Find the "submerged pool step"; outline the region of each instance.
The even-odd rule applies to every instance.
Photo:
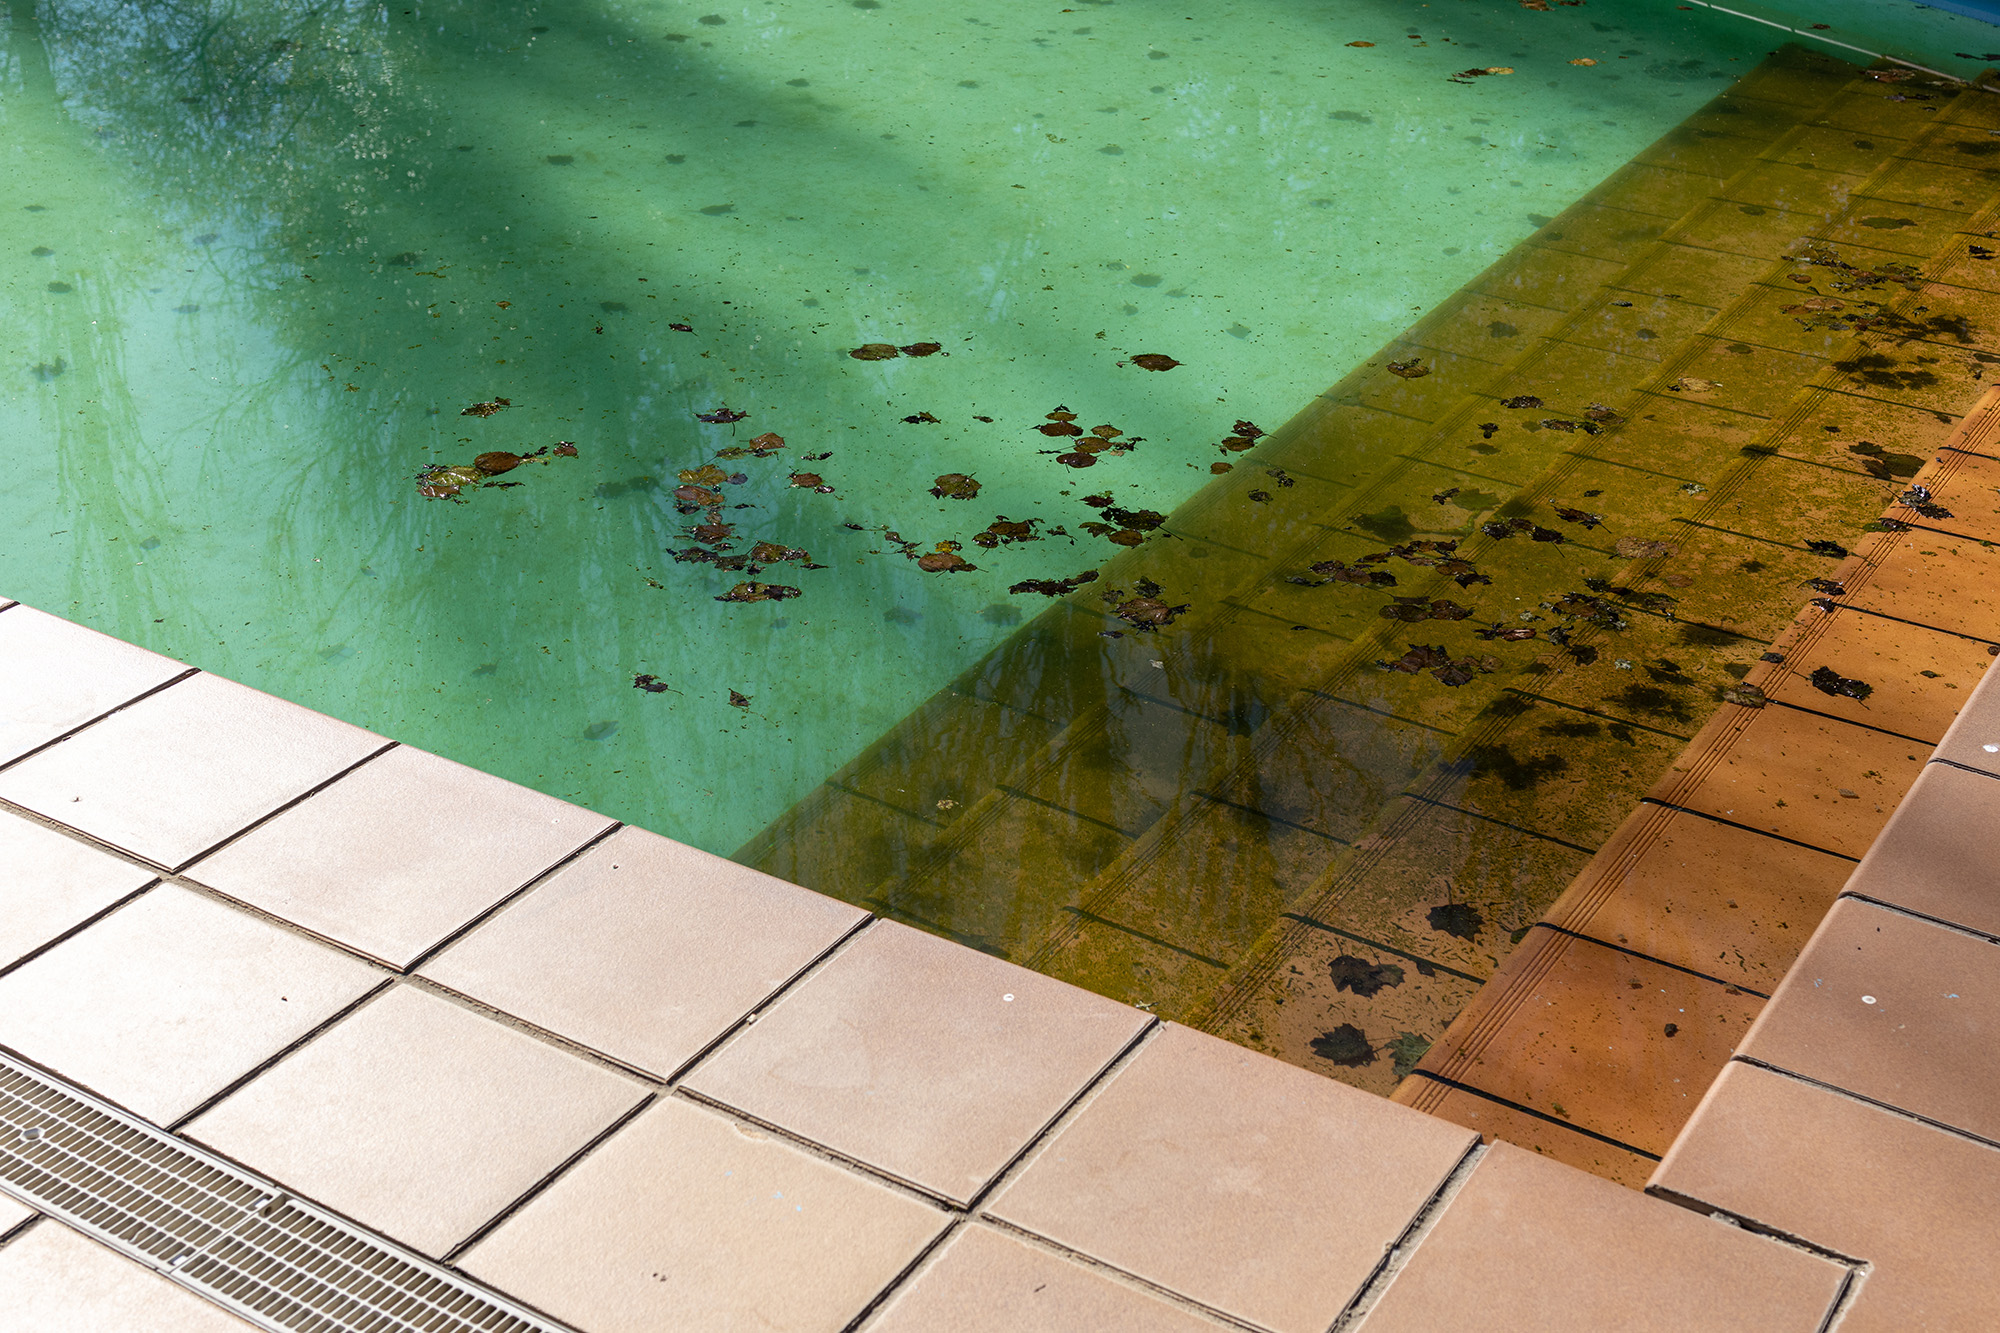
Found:
[[[1931,408],[1883,397],[1868,365],[1829,369],[1853,337],[1801,347],[1795,315],[1772,313],[1804,290],[1778,261],[1801,236],[1853,234],[1862,214],[1788,210],[1797,159],[1832,122],[1875,116],[1885,88],[1834,62],[1787,53],[1724,96],[1330,392],[1170,518],[1161,537],[1107,567],[1099,584],[1036,620],[739,853],[748,862],[1115,995],[1153,1004],[1335,1076],[1386,1092],[1713,709],[1718,690],[1755,659],[1833,563],[1805,548],[1796,500],[1809,497],[1841,532],[1879,512],[1885,481],[1820,427],[1829,401],[1867,438],[1914,439],[1937,424]],[[1510,624],[1514,597],[1531,612],[1601,571],[1623,634],[1572,627],[1598,660],[1544,656],[1529,675],[1458,690],[1375,666],[1430,636],[1466,640],[1465,627],[1382,621],[1379,594],[1288,583],[1312,562],[1354,559],[1409,537],[1454,534],[1493,584],[1424,586],[1425,569],[1395,564],[1400,593],[1450,599]],[[1814,208],[1904,178],[1894,148],[1931,145],[1946,129],[1915,100],[1875,121],[1872,167],[1809,183]],[[1088,594],[1147,577],[1192,608],[1163,634],[1139,635]],[[1293,966],[1322,974],[1342,958],[1401,969],[1404,981],[1372,988],[1286,980]],[[1485,516],[1529,515],[1568,541],[1500,547],[1474,529]],[[1626,757],[1610,786],[1549,773],[1580,750]],[[1614,543],[1628,534],[1677,547],[1674,559],[1621,560]],[[1551,502],[1620,515],[1616,532],[1561,523]],[[1891,226],[1882,252],[1856,259],[1889,263],[1913,244]],[[1405,380],[1384,366],[1415,356],[1432,373]],[[1359,1050],[1325,1040],[1345,1016]],[[1774,215],[1795,229],[1779,243],[1761,230]],[[1613,409],[1624,424],[1591,422],[1591,402]],[[1895,287],[1867,297],[1918,304]],[[1502,407],[1527,393],[1547,408]]]

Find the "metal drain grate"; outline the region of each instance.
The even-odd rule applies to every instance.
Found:
[[[558,1333],[560,1327],[412,1252],[345,1221],[122,1111],[0,1055],[0,1186],[27,1204],[76,1227],[264,1328],[292,1333]]]

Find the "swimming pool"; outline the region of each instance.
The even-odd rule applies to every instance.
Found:
[[[1097,0],[1050,12],[857,0],[708,10],[705,5],[182,5],[49,4],[6,29],[7,209],[0,214],[5,434],[18,443],[1,507],[0,583],[9,594],[225,675],[697,845],[730,853],[1045,608],[1052,588],[1168,535],[1157,528],[1255,436],[1298,417],[1327,387],[1765,56],[1770,29],[1668,5],[1216,5],[1192,14]],[[1132,644],[1199,588],[1189,584],[1126,616]],[[1373,536],[1397,544],[1426,530],[1386,514]],[[1465,525],[1494,509],[1463,496]]]

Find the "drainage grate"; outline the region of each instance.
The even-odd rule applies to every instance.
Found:
[[[303,1333],[554,1333],[561,1328],[409,1250],[364,1230],[151,1125],[0,1055],[0,1186],[27,1204],[78,1228],[266,1329]]]

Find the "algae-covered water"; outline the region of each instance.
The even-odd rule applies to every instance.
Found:
[[[1208,479],[1214,444],[1241,418],[1272,427],[1720,89],[1773,45],[1768,29],[1664,5],[1321,3],[978,5],[951,0],[827,0],[709,9],[715,3],[14,3],[0,48],[0,559],[6,594],[405,741],[714,850],[729,851],[1044,604],[1011,584],[1076,575],[1119,549],[1083,529],[1090,490],[1131,511],[1167,511]],[[1086,476],[1055,461],[1066,437],[1038,432],[1059,408],[1119,432]],[[1003,516],[1038,540],[972,543]],[[857,360],[864,344],[918,351]]]

